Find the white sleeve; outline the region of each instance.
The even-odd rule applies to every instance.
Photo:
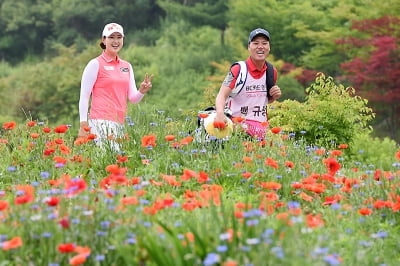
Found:
[[[80,122],[89,120],[88,119],[88,114],[90,97],[92,93],[93,87],[96,81],[98,74],[99,67],[99,63],[96,59],[92,59],[87,65],[84,70],[82,75],[81,82],[81,87],[79,105],[79,110]]]
[[[132,66],[133,65],[129,64],[130,72],[129,70],[130,76],[129,83],[128,98],[130,102],[135,103],[139,103],[142,99],[144,96],[145,95],[139,92],[136,86],[135,79]]]

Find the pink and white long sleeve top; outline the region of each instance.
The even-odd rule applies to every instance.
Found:
[[[132,65],[128,62],[119,58],[112,58],[108,56],[103,52],[100,56],[89,61],[83,72],[81,82],[81,88],[79,106],[80,121],[88,121],[88,119],[102,119],[117,122],[123,125],[127,110],[127,104],[128,100],[133,103],[137,103],[141,101],[144,95],[137,90]],[[89,108],[90,97],[91,101],[90,113]]]

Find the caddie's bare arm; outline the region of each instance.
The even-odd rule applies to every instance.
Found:
[[[216,104],[215,102],[216,108],[216,116],[214,120],[216,122],[225,122],[226,118],[224,112],[226,99],[228,98],[232,90],[228,87],[224,85],[222,85],[216,97]]]

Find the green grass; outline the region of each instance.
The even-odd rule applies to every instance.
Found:
[[[167,112],[136,107],[131,113],[131,122],[125,126],[129,139],[122,141],[123,153],[119,154],[98,148],[94,143],[74,145],[77,128],[70,128],[64,133],[54,133],[54,127],[39,122],[31,127],[21,123],[11,130],[1,129],[0,142],[0,221],[1,265],[61,265],[74,264],[72,259],[78,254],[85,254],[84,265],[341,265],[400,265],[399,221],[400,201],[400,165],[394,154],[388,155],[393,159],[392,168],[383,170],[359,161],[349,161],[344,148],[335,157],[328,151],[319,154],[320,149],[293,140],[284,132],[277,134],[269,133],[265,143],[245,139],[238,133],[222,146],[204,145],[193,141],[187,144],[180,143],[196,126],[196,117],[186,114],[170,117]],[[150,133],[156,136],[156,146],[142,147],[141,139]],[[340,169],[330,174],[324,160],[332,156],[335,165],[339,164]],[[70,242],[73,247],[69,252],[60,252],[59,246]],[[19,237],[22,242],[11,245],[6,241]],[[165,141],[165,135],[175,135],[175,141]],[[276,163],[277,168],[267,163],[267,157]],[[368,216],[359,213],[364,209],[372,211]],[[375,174],[379,169],[384,174],[378,179]],[[46,126],[53,130],[47,134],[43,132]],[[270,189],[271,184],[279,184],[280,188]],[[32,138],[31,133],[39,133],[38,138]],[[337,200],[328,202],[329,197]]]

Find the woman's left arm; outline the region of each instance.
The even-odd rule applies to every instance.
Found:
[[[130,75],[129,82],[128,96],[128,100],[133,103],[137,103],[141,101],[144,95],[144,94],[139,91],[136,86],[135,79],[132,66],[133,65],[129,64],[129,71]]]

